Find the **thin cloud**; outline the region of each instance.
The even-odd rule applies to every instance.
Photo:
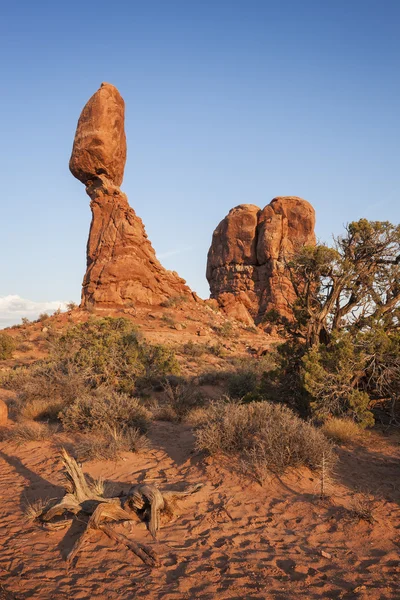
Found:
[[[37,319],[40,313],[46,312],[50,314],[54,313],[57,309],[66,310],[66,302],[62,301],[57,301],[37,302],[23,298],[18,295],[8,295],[6,296],[0,297],[0,328],[2,328],[21,323],[21,319],[25,317],[31,320]]]
[[[161,260],[162,259],[168,258],[172,256],[178,255],[184,252],[188,252],[188,251],[192,250],[192,247],[186,247],[177,249],[179,248],[174,249],[158,254],[157,253],[157,258]]]

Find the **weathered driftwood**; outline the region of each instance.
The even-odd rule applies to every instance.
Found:
[[[132,522],[133,518],[138,517],[146,522],[149,530],[154,539],[160,526],[160,514],[164,511],[168,514],[172,514],[174,505],[177,500],[195,492],[202,488],[201,484],[187,486],[184,491],[171,491],[161,492],[155,485],[143,483],[132,486],[127,493],[116,497],[106,498],[98,493],[93,482],[89,481],[76,461],[63,448],[62,459],[65,468],[66,486],[66,494],[57,504],[45,508],[37,518],[44,526],[50,529],[57,529],[69,525],[77,515],[89,515],[85,531],[77,541],[67,557],[67,561],[71,563],[87,540],[93,530],[100,530],[113,540],[123,544],[138,556],[147,565],[154,568],[158,563],[157,553],[149,546],[130,540],[113,529],[111,522]],[[66,514],[73,515],[69,520],[65,519]],[[63,516],[64,520],[51,520]]]

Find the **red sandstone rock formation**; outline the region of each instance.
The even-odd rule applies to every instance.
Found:
[[[90,99],[84,108],[78,122],[70,163],[70,169],[73,175],[83,183],[91,200],[92,219],[87,247],[87,270],[83,281],[82,306],[117,307],[140,303],[156,305],[172,296],[185,296],[193,300],[192,292],[175,272],[167,271],[156,258],[155,252],[146,234],[143,223],[130,206],[126,196],[119,187],[122,183],[126,158],[126,141],[124,127],[124,102],[116,87],[104,82],[100,88]]]
[[[214,232],[207,263],[207,276],[211,291],[211,297],[217,299],[220,305],[228,314],[246,322],[254,319],[258,322],[268,310],[275,309],[285,316],[290,316],[290,304],[294,297],[293,289],[285,271],[285,263],[300,245],[315,245],[315,213],[313,207],[306,201],[296,197],[277,197],[261,211],[257,206],[244,204],[232,209],[227,216],[223,219]]]

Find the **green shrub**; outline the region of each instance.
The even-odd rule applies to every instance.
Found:
[[[136,428],[143,433],[147,431],[151,415],[147,409],[142,405],[138,399],[130,397],[125,394],[116,392],[110,389],[102,387],[78,398],[61,412],[60,417],[65,430],[78,431],[107,430],[111,428],[131,427]]]
[[[244,463],[247,471],[261,483],[269,471],[282,473],[289,467],[307,466],[312,469],[319,470],[323,455],[327,464],[332,464],[334,460],[332,446],[320,431],[310,424],[303,421],[285,406],[262,402],[239,404],[231,402],[218,402],[209,406],[207,421],[202,414],[202,422],[195,432],[197,448],[215,454],[220,452],[234,456]]]
[[[244,371],[231,374],[228,380],[227,389],[229,394],[232,398],[239,399],[249,394],[253,394],[257,391],[258,383],[257,378],[254,372],[250,371]]]
[[[309,349],[303,358],[304,372],[304,386],[311,397],[310,405],[314,415],[323,420],[331,416],[340,417],[347,416],[355,420],[362,426],[371,426],[375,423],[372,413],[369,409],[370,399],[368,393],[358,388],[357,383],[358,374],[364,370],[365,360],[364,353],[360,351],[350,335],[333,337],[330,346],[317,345]]]
[[[6,333],[0,333],[0,360],[4,360],[12,358],[14,352],[16,348],[16,345],[14,339]]]

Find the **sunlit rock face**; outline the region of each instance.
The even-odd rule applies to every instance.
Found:
[[[142,221],[129,205],[127,197],[120,189],[123,179],[127,151],[124,125],[125,107],[124,101],[116,88],[110,84],[104,82],[99,89],[89,100],[83,109],[78,122],[69,166],[72,174],[84,184],[91,201],[92,219],[87,247],[87,267],[82,290],[82,306],[116,307],[133,305],[140,303],[151,305],[158,304],[173,296],[186,296],[190,301],[196,297],[175,272],[167,271],[156,258],[155,252],[148,238]]]
[[[315,211],[307,201],[297,197],[276,197],[263,210],[252,204],[243,204],[233,208],[217,227],[214,232],[207,262],[207,276],[212,296],[227,313],[246,322],[261,320],[267,311],[274,309],[284,316],[290,317],[291,312],[290,305],[294,298],[294,291],[285,267],[286,263],[300,246],[315,245]]]

